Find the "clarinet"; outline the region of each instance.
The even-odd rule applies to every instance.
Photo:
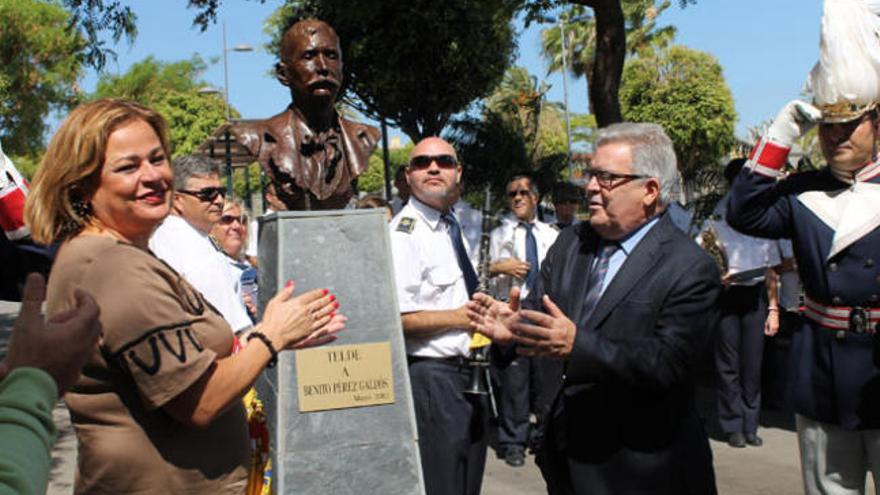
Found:
[[[494,420],[498,418],[498,411],[491,378],[489,352],[491,341],[481,334],[475,333],[472,339],[469,360],[471,367],[471,374],[469,386],[464,392],[468,394],[488,396],[491,416]],[[484,204],[482,210],[482,218],[481,235],[479,252],[480,256],[478,292],[488,293],[490,259],[489,261],[490,239],[490,233],[493,223],[491,212],[491,192],[488,185],[485,190]]]

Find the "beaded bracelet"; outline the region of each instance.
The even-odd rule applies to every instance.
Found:
[[[277,363],[278,352],[276,350],[268,337],[264,333],[257,331],[253,331],[247,336],[247,340],[249,343],[252,339],[257,338],[263,342],[269,351],[271,355],[271,357],[267,364],[267,367],[270,368],[274,367]]]

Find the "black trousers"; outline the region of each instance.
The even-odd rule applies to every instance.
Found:
[[[518,356],[508,364],[498,369],[498,374],[501,385],[498,395],[499,409],[498,442],[501,446],[514,445],[540,444],[540,440],[543,436],[543,426],[555,396],[561,385],[563,370],[563,361],[536,357]],[[530,431],[529,414],[534,412],[538,422],[534,431]]]
[[[409,370],[415,410],[421,461],[427,495],[479,495],[484,471],[488,436],[488,408],[483,397],[467,395],[463,392],[469,383],[471,371],[469,367],[439,360],[410,360]]]
[[[731,286],[725,288],[720,299],[721,313],[715,350],[715,359],[717,378],[718,417],[721,429],[726,433],[757,433],[761,401],[761,367],[764,339],[763,329],[767,313],[766,292],[764,282],[753,286]]]
[[[622,445],[610,451],[596,443],[606,441],[592,436],[588,437],[571,436],[558,430],[564,422],[564,414],[547,420],[547,431],[543,446],[536,455],[536,462],[544,479],[548,495],[716,495],[717,491],[710,445],[701,421],[695,409],[685,411],[676,445],[669,445],[662,453],[643,449],[632,449]],[[558,440],[565,436],[565,442],[576,445],[564,448]],[[576,453],[565,451],[572,448]],[[616,434],[609,432],[612,437]]]

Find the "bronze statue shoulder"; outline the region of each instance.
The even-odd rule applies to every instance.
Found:
[[[233,123],[230,127],[230,131],[243,146],[255,157],[259,157],[262,146],[264,142],[279,142],[286,129],[288,129],[290,124],[292,111],[288,109],[276,115],[266,119],[242,121]]]

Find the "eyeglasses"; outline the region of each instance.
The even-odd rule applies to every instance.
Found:
[[[457,161],[454,156],[447,154],[441,155],[426,155],[414,156],[409,163],[409,168],[418,170],[430,167],[432,162],[436,162],[439,168],[447,169],[455,167],[457,165]]]
[[[178,189],[176,192],[193,196],[203,202],[212,202],[219,196],[225,197],[226,193],[226,188],[222,187],[207,187],[197,190],[190,190]]]
[[[240,225],[245,225],[248,221],[246,216],[222,215],[219,221],[220,225],[230,225],[237,221]]]
[[[530,190],[524,189],[519,189],[521,190],[509,191],[507,192],[507,196],[511,199],[513,199],[521,195],[526,197],[530,196],[531,192]]]
[[[610,189],[615,186],[615,181],[622,180],[630,181],[629,180],[649,178],[651,176],[640,174],[621,174],[594,168],[586,169],[583,177],[586,185],[595,177],[601,188]]]

